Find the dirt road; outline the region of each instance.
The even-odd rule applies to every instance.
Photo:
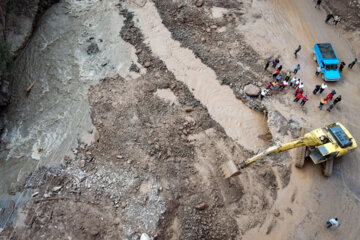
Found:
[[[286,69],[291,69],[299,62],[302,68],[298,74],[305,84],[305,90],[310,98],[304,112],[292,103],[293,95],[277,96],[270,99],[266,106],[276,109],[289,119],[302,119],[303,124],[311,128],[319,127],[328,123],[338,121],[344,123],[350,130],[357,140],[360,136],[360,127],[357,123],[360,116],[358,103],[360,99],[359,90],[359,68],[355,67],[352,71],[344,71],[340,82],[328,84],[330,89],[334,89],[343,96],[343,102],[337,109],[330,114],[324,111],[320,112],[317,107],[320,100],[320,96],[315,96],[311,93],[315,85],[321,83],[321,79],[314,76],[316,66],[312,58],[312,49],[315,42],[332,42],[339,59],[347,63],[351,62],[355,57],[354,49],[348,39],[349,34],[340,29],[324,23],[326,15],[324,8],[320,10],[314,9],[314,1],[288,1],[276,0],[268,2],[253,1],[253,9],[249,12],[261,12],[262,18],[255,21],[249,14],[249,22],[238,28],[247,32],[246,36],[249,44],[262,53],[264,57],[281,55],[280,60]],[[292,175],[289,187],[294,186],[298,189],[297,195],[305,195],[304,201],[299,201],[293,215],[285,218],[283,224],[279,224],[267,239],[271,239],[288,236],[292,239],[336,239],[341,238],[356,239],[360,227],[354,223],[359,221],[360,207],[359,203],[360,191],[360,179],[359,175],[360,167],[358,163],[360,153],[359,148],[356,152],[343,158],[335,163],[334,176],[328,179],[323,178],[320,174],[320,168],[313,167],[308,169],[311,173],[310,187],[304,184],[302,175],[297,176],[295,169]],[[335,231],[327,231],[322,228],[324,220],[336,215],[345,224]],[[296,61],[293,56],[293,51],[300,43],[303,47]],[[355,39],[355,47],[359,41]],[[251,233],[247,236],[256,236]],[[289,217],[291,223],[289,227]],[[284,201],[279,198],[280,202]],[[265,227],[262,232],[266,231]]]

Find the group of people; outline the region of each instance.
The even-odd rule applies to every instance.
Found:
[[[300,79],[300,78],[295,76],[290,80],[292,73],[296,75],[301,68],[300,64],[297,64],[292,72],[288,70],[285,75],[284,79],[280,85],[280,82],[283,78],[281,74],[282,66],[281,64],[277,69],[276,66],[280,63],[279,59],[276,59],[272,61],[267,61],[266,65],[265,66],[265,70],[267,70],[271,63],[272,67],[276,70],[273,73],[273,77],[275,81],[270,82],[266,89],[262,90],[260,97],[260,101],[261,100],[266,96],[269,91],[275,89],[275,87],[279,85],[279,90],[281,91],[283,90],[288,86],[292,87],[297,90],[295,90],[295,97],[294,102],[299,102],[301,99],[300,105],[304,107],[305,103],[309,100],[308,96],[303,94],[304,90],[304,84]],[[301,49],[301,45],[300,45],[295,49],[294,54],[296,59],[297,58],[297,54]]]
[[[271,65],[274,70],[272,76],[274,80],[269,83],[266,88],[262,90],[260,96],[260,101],[271,91],[277,88],[281,91],[289,86],[296,90],[294,94],[295,97],[293,101],[298,103],[299,101],[301,106],[304,106],[309,99],[309,98],[304,92],[304,82],[302,82],[300,78],[296,76],[297,72],[301,69],[300,64],[297,65],[292,72],[288,71],[282,75],[281,71],[283,67],[280,63],[279,59],[277,57],[276,59],[267,61],[264,70],[267,70]],[[325,97],[320,100],[319,109],[322,110],[323,106],[329,102],[330,104],[326,111],[330,112],[334,108],[336,104],[342,100],[341,95],[333,99],[337,91],[333,90]],[[316,85],[313,91],[313,95],[321,94],[328,88],[327,84],[323,83],[320,85]],[[318,67],[315,73],[318,77],[321,72],[321,67]],[[295,57],[301,48],[300,44],[299,46],[295,51]],[[292,73],[294,75],[292,78]]]
[[[321,99],[319,106],[319,109],[322,110],[323,106],[329,102],[333,101],[332,102],[327,109],[328,112],[332,112],[331,111],[335,106],[338,103],[342,100],[341,94],[333,100],[333,98],[336,93],[335,89],[334,91],[333,89],[326,97]],[[320,84],[322,85],[316,85],[314,91],[313,89],[313,94],[316,95],[319,91],[320,95],[327,87],[328,86],[324,83]]]
[[[260,96],[260,101],[267,95],[269,91],[274,90],[277,86],[280,91],[284,90],[288,86],[289,86],[295,89],[295,97],[294,102],[301,100],[300,105],[304,106],[308,99],[307,95],[303,95],[304,89],[304,84],[299,77],[294,76],[290,81],[292,74],[296,75],[301,68],[300,64],[297,64],[292,72],[288,71],[283,75],[281,74],[282,66],[278,58],[272,61],[270,59],[266,64],[264,70],[267,70],[271,64],[274,71],[272,75],[274,80],[270,82],[266,88],[262,90]],[[300,45],[295,51],[295,58],[298,52],[302,49]]]

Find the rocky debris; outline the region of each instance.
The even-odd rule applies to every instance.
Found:
[[[62,186],[56,186],[52,188],[52,191],[55,192],[60,191],[58,190],[62,189]]]
[[[0,75],[1,82],[0,87],[0,107],[2,107],[7,106],[10,102],[10,96],[9,81],[3,80]]]
[[[140,69],[136,64],[132,63],[129,69],[130,71],[138,73],[140,72]]]
[[[147,61],[144,63],[144,67],[147,68],[149,68],[151,66],[151,62]]]
[[[187,113],[189,113],[193,111],[195,109],[193,107],[189,106],[187,107],[185,107],[184,111]]]
[[[201,204],[196,205],[194,208],[201,211],[207,209],[209,207],[208,204],[204,203],[199,203]]]
[[[36,188],[39,194],[27,204],[25,209],[28,213],[25,232],[12,231],[9,227],[6,233],[33,239],[41,237],[51,239],[64,233],[58,226],[72,223],[69,232],[77,239],[138,239],[145,228],[149,235],[159,234],[159,239],[173,239],[175,230],[184,239],[236,239],[249,229],[262,224],[267,212],[271,214],[272,199],[276,196],[276,180],[269,165],[262,163],[261,168],[251,166],[246,170],[254,173],[246,175],[246,180],[232,181],[224,183],[222,177],[214,173],[220,163],[229,159],[228,155],[247,156],[248,153],[234,143],[232,139],[228,138],[221,127],[211,119],[205,107],[195,99],[187,87],[177,81],[172,74],[160,60],[153,56],[147,46],[142,42],[144,38],[134,26],[131,13],[121,9],[121,14],[126,18],[124,26],[120,33],[121,37],[138,49],[143,49],[138,53],[138,63],[142,65],[149,60],[152,68],[134,81],[127,81],[119,77],[103,79],[100,84],[91,88],[90,101],[92,108],[92,121],[101,137],[91,146],[81,144],[74,152],[75,157],[66,159],[66,166],[57,170],[51,169],[32,175],[27,181],[27,187]],[[153,91],[165,85],[171,88],[182,106],[191,106],[192,110],[188,112],[183,108],[172,106],[154,96]],[[229,57],[215,56],[210,59],[222,60],[224,71],[231,72],[238,70]],[[243,89],[236,76],[226,75],[232,89]],[[239,215],[249,216],[250,220],[247,228],[241,228],[236,224],[240,220]],[[255,191],[250,194],[241,186],[251,178]],[[170,28],[176,38],[181,31],[183,38],[187,38],[183,26],[178,29],[173,29],[176,23]],[[203,45],[208,49],[214,42],[212,35],[218,34],[214,31],[208,37]],[[202,16],[188,12],[190,21],[195,17],[202,23]],[[47,192],[57,186],[63,186],[60,192]],[[222,26],[209,20],[205,27],[215,25]],[[197,32],[204,32],[205,24]],[[162,1],[166,4],[173,4],[173,1]],[[170,225],[176,220],[178,227]],[[217,62],[209,62],[212,67]],[[256,196],[256,204],[251,200]],[[181,8],[187,11],[188,5]],[[47,199],[39,198],[46,194]],[[174,12],[170,6],[167,11]],[[203,54],[196,52],[203,59]],[[221,39],[224,45],[227,40]],[[199,10],[192,4],[192,8]],[[221,77],[225,76],[223,71]]]
[[[286,211],[288,213],[291,215],[293,214],[293,212],[291,208],[287,208]]]
[[[260,95],[261,89],[259,87],[252,84],[249,84],[244,87],[244,91],[248,96],[252,97],[256,97]]]
[[[38,0],[30,1],[16,0],[11,1],[0,1],[0,41],[5,39],[9,43],[11,47],[11,51],[17,55],[19,54],[21,50],[26,44],[26,43],[31,36],[44,12],[51,6],[60,0]]]
[[[301,128],[299,122],[296,121],[292,119],[289,120],[284,117],[279,111],[275,110],[276,111],[269,111],[268,114],[268,118],[267,122],[270,130],[271,130],[274,136],[274,131],[283,135],[287,135],[289,133],[291,134],[292,138],[300,137],[298,135],[299,131]]]
[[[275,217],[279,217],[280,215],[280,214],[279,210],[275,210],[273,214],[274,214]]]
[[[92,43],[88,46],[87,50],[87,54],[89,55],[93,55],[98,53],[99,51],[98,45],[96,43]]]
[[[15,202],[12,200],[10,200],[9,205],[9,216],[12,216],[13,213],[15,208]]]
[[[196,0],[195,2],[195,6],[198,7],[202,7],[204,4],[204,0]]]

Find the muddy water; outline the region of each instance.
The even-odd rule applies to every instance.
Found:
[[[123,19],[116,6],[118,2],[114,0],[102,1],[75,1],[67,0],[53,6],[41,20],[39,27],[26,48],[18,59],[13,70],[14,84],[14,90],[13,103],[9,106],[5,119],[7,125],[1,140],[0,177],[0,207],[8,207],[6,201],[12,199],[16,202],[21,201],[15,196],[8,196],[6,192],[36,168],[43,165],[56,165],[62,163],[64,156],[79,142],[91,142],[96,131],[91,134],[87,133],[89,129],[94,129],[90,116],[90,108],[87,97],[89,86],[98,83],[99,79],[117,74],[130,80],[137,75],[130,75],[128,71],[132,60],[136,61],[135,49],[120,38],[119,33],[123,24]],[[88,55],[86,50],[91,43],[96,43],[100,51],[92,55]],[[34,80],[37,80],[29,96],[25,95],[24,91]],[[0,227],[9,219],[0,219]]]
[[[250,150],[256,151],[266,145],[257,136],[267,133],[266,121],[262,115],[250,109],[235,97],[231,89],[227,86],[221,86],[218,81],[214,71],[202,63],[200,59],[196,58],[192,51],[181,47],[180,43],[171,38],[171,34],[163,24],[161,19],[153,3],[149,1],[142,7],[130,3],[128,7],[135,13],[135,22],[141,30],[145,37],[145,41],[150,47],[154,54],[164,61],[168,69],[174,73],[176,79],[185,83],[200,102],[207,107],[209,112],[213,119],[221,125],[229,136],[236,140],[239,144]]]

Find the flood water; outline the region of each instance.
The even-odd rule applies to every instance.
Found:
[[[70,155],[72,149],[81,141],[91,141],[92,136],[88,133],[88,129],[94,129],[90,116],[90,108],[88,100],[88,90],[91,85],[97,84],[100,79],[118,74],[123,77],[132,78],[137,77],[128,72],[132,60],[136,59],[135,50],[132,46],[122,40],[119,34],[123,24],[123,19],[116,6],[118,2],[114,0],[104,1],[62,1],[49,9],[41,20],[38,28],[22,54],[14,64],[13,75],[13,101],[4,115],[6,126],[1,140],[0,159],[0,207],[8,208],[8,201],[13,198],[17,207],[21,200],[21,195],[9,196],[7,191],[21,181],[39,166],[48,166],[61,164],[65,155]],[[97,43],[99,50],[97,54],[88,55],[87,48],[92,43]],[[35,84],[29,95],[25,95],[25,89],[36,79]],[[10,219],[2,215],[0,222],[0,228]]]

